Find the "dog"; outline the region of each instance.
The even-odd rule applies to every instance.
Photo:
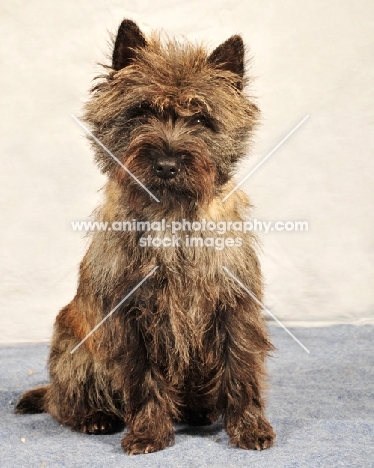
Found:
[[[147,39],[133,21],[125,19],[121,24],[114,42],[112,61],[91,91],[91,97],[84,110],[84,121],[92,128],[91,141],[98,166],[107,177],[104,202],[96,212],[96,220],[113,223],[126,219],[145,229],[95,231],[80,267],[77,295],[57,316],[49,357],[50,384],[28,391],[22,395],[16,407],[16,413],[48,412],[61,423],[88,434],[107,434],[127,428],[121,445],[128,454],[151,453],[174,443],[174,422],[181,421],[194,425],[211,424],[221,416],[231,444],[244,449],[265,449],[273,445],[275,434],[264,413],[265,360],[273,348],[261,313],[262,279],[255,235],[247,233],[232,245],[229,231],[219,235],[211,230],[201,231],[201,243],[175,241],[173,246],[164,243],[172,234],[170,226],[195,223],[244,222],[251,204],[244,192],[236,190],[233,178],[238,162],[244,158],[259,118],[259,108],[245,92],[247,83],[244,45],[241,36],[232,36],[210,53],[202,46],[152,33]],[[163,223],[167,227],[156,231],[157,246],[143,243],[146,223]],[[224,248],[213,247],[219,237],[224,243]],[[236,278],[249,289],[257,301],[246,292]],[[188,240],[197,237],[189,232]]]

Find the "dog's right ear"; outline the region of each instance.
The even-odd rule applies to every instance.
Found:
[[[138,26],[133,21],[125,19],[122,22],[119,28],[115,42],[112,58],[112,68],[115,70],[119,70],[127,66],[132,62],[136,55],[136,49],[146,47],[146,41]]]

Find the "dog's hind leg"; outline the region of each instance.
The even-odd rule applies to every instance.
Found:
[[[107,359],[102,355],[100,360],[94,354],[88,341],[84,343],[72,353],[72,351],[80,341],[76,317],[80,317],[79,324],[84,323],[84,318],[77,313],[77,305],[74,301],[61,311],[56,321],[54,334],[51,346],[49,360],[50,385],[34,389],[23,394],[15,409],[16,413],[29,413],[48,412],[62,424],[69,426],[74,430],[92,434],[104,434],[119,431],[124,427],[123,408],[123,395],[115,386],[112,371],[115,366],[112,361],[109,369]]]

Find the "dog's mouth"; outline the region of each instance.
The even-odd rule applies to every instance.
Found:
[[[129,179],[125,183],[128,189],[137,192],[145,187],[160,200],[167,200],[169,204],[174,202],[178,204],[207,201],[211,199],[216,182],[217,170],[211,158],[204,151],[188,151],[185,147],[173,151],[142,144],[144,145],[124,160],[124,164],[136,178],[128,185]],[[136,179],[142,182],[135,189]]]

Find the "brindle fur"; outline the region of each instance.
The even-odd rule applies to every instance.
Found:
[[[174,443],[173,421],[186,421],[192,424],[211,424],[221,415],[231,443],[245,449],[263,449],[271,446],[275,435],[264,415],[263,385],[265,357],[272,349],[259,307],[251,298],[221,267],[226,267],[250,289],[258,299],[262,300],[262,283],[254,236],[245,234],[242,247],[228,247],[220,251],[211,247],[141,248],[138,242],[141,232],[115,230],[94,233],[91,244],[81,264],[78,291],[72,302],[61,310],[57,318],[49,358],[50,384],[24,393],[15,409],[17,413],[48,412],[61,423],[87,433],[109,433],[128,426],[121,445],[128,454],[153,452]],[[114,48],[112,65],[94,88],[84,116],[96,137],[117,156],[137,178],[160,199],[158,204],[92,139],[96,161],[108,178],[103,205],[96,211],[96,219],[110,222],[126,220],[182,220],[243,221],[250,204],[246,195],[238,189],[225,203],[220,200],[235,186],[232,177],[236,164],[245,154],[259,114],[258,108],[242,89],[248,80],[244,75],[244,46],[240,36],[232,36],[209,55],[204,47],[163,37],[156,33],[146,40],[134,22],[124,19],[119,29]],[[175,178],[164,180],[154,175],[154,161],[164,154],[180,159],[180,170]],[[73,349],[156,265],[158,270],[71,355]],[[170,231],[156,233],[159,237],[170,236]],[[216,231],[199,235],[217,236]]]

